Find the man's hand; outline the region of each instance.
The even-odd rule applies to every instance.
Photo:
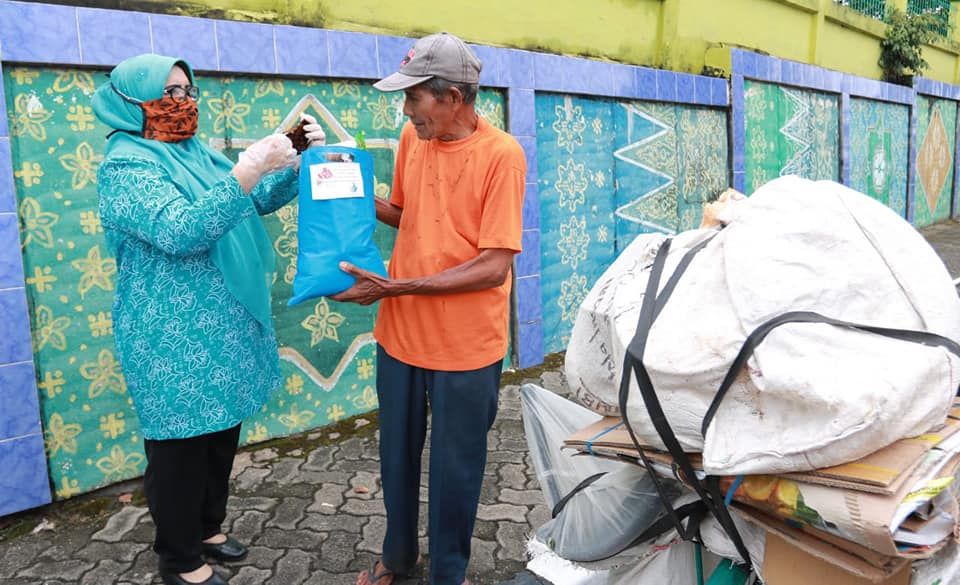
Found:
[[[340,269],[358,279],[351,288],[330,298],[337,301],[369,305],[385,297],[408,295],[423,295],[456,294],[484,290],[500,286],[509,278],[515,251],[510,249],[490,248],[481,250],[479,255],[463,263],[433,275],[419,278],[403,279],[389,279],[359,268],[346,262],[340,262]]]
[[[393,281],[345,262],[340,262],[340,269],[356,278],[356,281],[352,287],[341,293],[329,297],[336,301],[356,303],[362,305],[369,305],[387,296],[391,296]]]

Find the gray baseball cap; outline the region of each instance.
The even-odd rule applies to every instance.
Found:
[[[482,63],[461,39],[453,35],[444,32],[427,36],[416,41],[403,59],[399,70],[374,84],[376,89],[387,92],[403,90],[435,77],[458,83],[478,84]]]

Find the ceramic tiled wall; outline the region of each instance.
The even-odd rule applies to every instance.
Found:
[[[515,316],[515,347],[521,368],[541,363],[545,351],[541,288],[540,215],[535,97],[538,91],[731,108],[731,177],[735,187],[744,188],[744,82],[749,79],[834,93],[840,96],[840,158],[849,162],[850,127],[845,115],[852,96],[912,106],[918,94],[960,101],[960,87],[918,78],[915,88],[907,88],[734,49],[732,80],[722,79],[510,49],[474,46],[484,65],[481,84],[507,89],[509,129],[525,149],[529,168],[524,209],[523,253],[516,259]],[[235,22],[0,0],[0,66],[21,63],[108,67],[128,57],[148,51],[184,56],[200,71],[372,79],[394,72],[413,40],[406,38],[284,26]],[[0,324],[0,401],[0,468],[23,470],[0,480],[0,515],[49,501],[31,349],[30,327],[18,241],[16,206],[5,101],[0,94]],[[911,162],[907,189],[913,198],[914,170]],[[911,137],[910,161],[916,158],[916,137]],[[915,115],[911,113],[911,135],[915,127]],[[849,181],[848,170],[840,176]]]

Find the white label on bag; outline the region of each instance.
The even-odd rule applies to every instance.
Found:
[[[335,162],[310,165],[309,169],[311,182],[311,195],[313,200],[327,200],[347,198],[360,198],[364,196],[364,186],[360,163]]]

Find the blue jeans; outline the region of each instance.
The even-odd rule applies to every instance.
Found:
[[[486,460],[488,432],[496,417],[502,360],[478,370],[452,372],[423,369],[394,359],[378,345],[377,389],[379,405],[381,475],[387,518],[387,528],[383,545],[383,564],[399,575],[409,574],[413,570],[418,554],[418,522],[421,457],[426,435],[428,406],[432,417],[432,428],[428,494],[430,579],[432,585],[462,585],[470,555],[470,547]]]

